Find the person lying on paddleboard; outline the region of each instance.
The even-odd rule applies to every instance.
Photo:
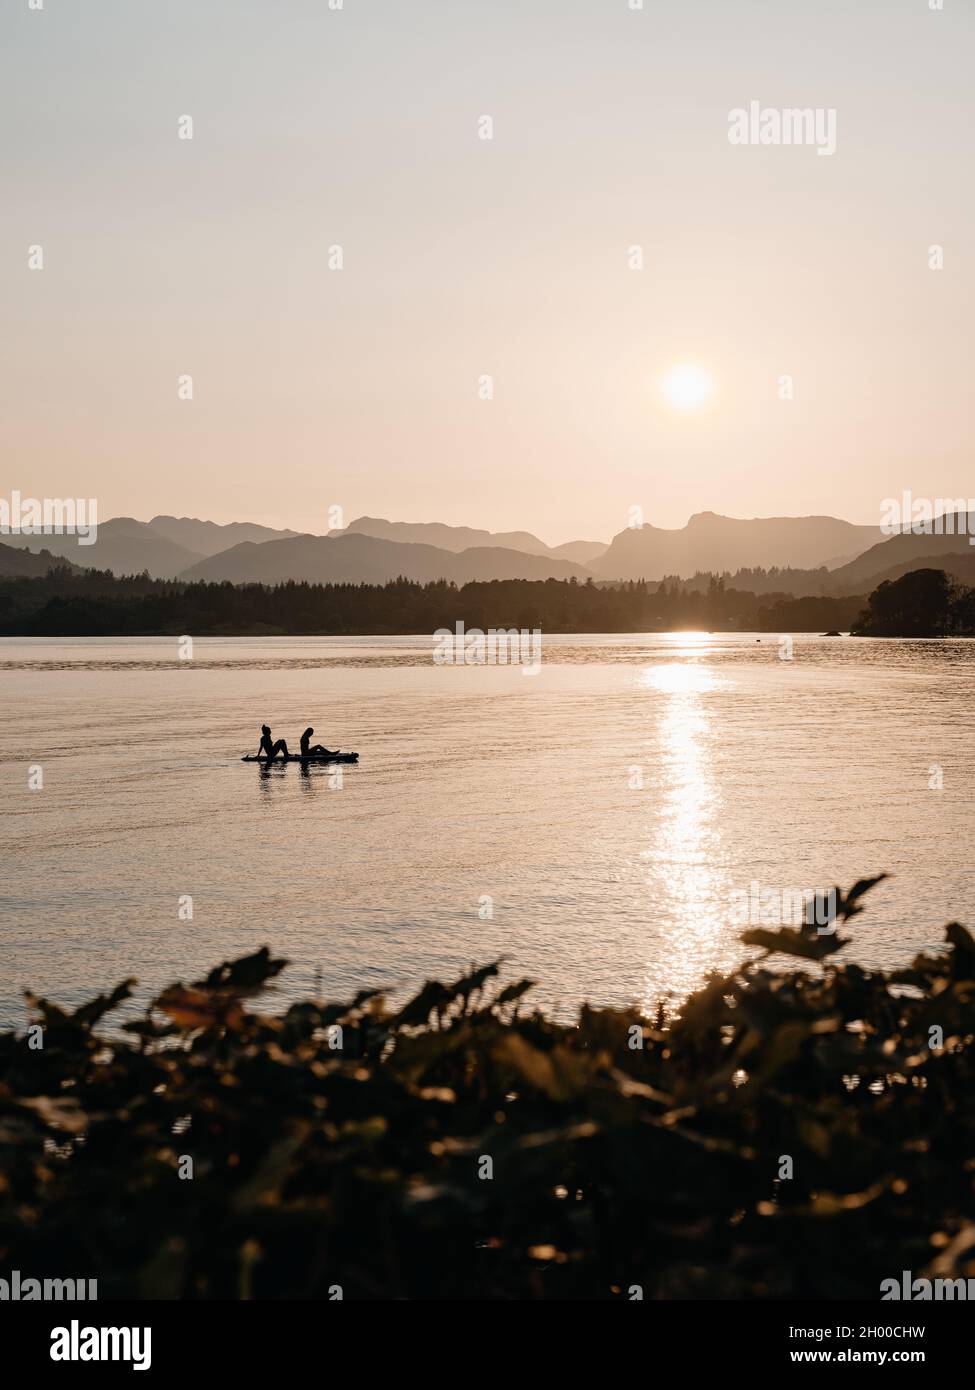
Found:
[[[267,757],[268,761],[274,760],[279,752],[286,758],[288,757],[288,749],[285,739],[280,739],[276,742],[272,741],[270,726],[262,725],[262,735],[259,747],[258,757]]]
[[[309,726],[301,736],[300,743],[301,757],[337,757],[337,752],[328,750],[319,744],[310,747],[310,739],[314,732],[313,727]]]

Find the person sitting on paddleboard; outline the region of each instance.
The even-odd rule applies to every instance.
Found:
[[[310,739],[314,732],[313,727],[309,726],[301,736],[300,743],[301,757],[333,757],[337,754],[318,744],[310,747]]]
[[[284,738],[273,743],[270,726],[262,725],[262,735],[259,748],[258,757],[265,756],[270,761],[274,760],[280,751],[284,758],[288,758],[288,748]]]

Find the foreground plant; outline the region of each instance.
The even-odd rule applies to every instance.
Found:
[[[104,1019],[130,996],[132,980],[72,1013],[30,997],[41,1033],[0,1035],[0,1267],[99,1279],[99,1297],[546,1298],[879,1297],[880,1282],[904,1269],[975,1275],[968,1253],[975,1230],[975,940],[953,922],[943,951],[887,974],[839,962],[845,937],[812,929],[745,932],[743,942],[765,953],[691,995],[677,1018],[582,1006],[576,1025],[564,1026],[524,1007],[530,980],[496,988],[497,962],[449,985],[431,982],[398,1011],[371,990],[343,1003],[301,1002],[279,1017],[254,1011],[254,1000],[286,963],[263,951],[217,968],[203,982],[164,990],[144,1017],[106,1034]],[[850,923],[874,879],[837,894],[839,926]],[[784,953],[810,962],[801,970],[769,970],[767,957]]]

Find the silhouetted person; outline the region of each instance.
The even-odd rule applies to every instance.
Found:
[[[276,742],[272,742],[270,726],[262,725],[262,735],[260,743],[258,756],[266,756],[269,761],[273,761],[279,752],[286,758],[289,754],[285,739],[280,739]]]
[[[310,739],[314,732],[313,727],[309,726],[301,736],[300,743],[301,757],[329,757],[336,755],[319,744],[310,747]]]

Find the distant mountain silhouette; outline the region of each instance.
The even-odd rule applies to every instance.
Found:
[[[417,523],[395,522],[380,518],[362,516],[353,520],[343,532],[332,532],[333,536],[341,534],[360,534],[400,543],[420,543],[457,553],[475,546],[499,546],[532,554],[543,554],[548,552],[547,545],[531,533],[523,531],[494,533],[484,530],[435,522]]]
[[[199,553],[172,541],[147,524],[131,518],[121,517],[98,523],[95,544],[81,545],[75,535],[28,535],[12,534],[2,539],[9,545],[34,550],[44,547],[56,554],[86,568],[111,569],[116,575],[137,574],[147,570],[155,578],[174,578],[179,572],[200,559]]]
[[[590,567],[597,558],[605,553],[609,546],[604,542],[596,542],[580,540],[565,543],[549,549],[548,554],[552,556],[573,561],[578,564]]]
[[[879,526],[858,525],[828,516],[739,519],[706,512],[693,515],[684,528],[671,530],[645,525],[639,529],[627,529],[617,534],[604,554],[590,561],[589,567],[602,579],[659,579],[669,575],[691,576],[700,571],[722,572],[751,567],[786,567],[808,569],[841,563],[847,556],[858,555],[882,537]]]
[[[383,583],[401,576],[422,582],[446,578],[460,584],[478,580],[505,579],[588,578],[588,571],[572,562],[495,546],[475,547],[456,553],[426,544],[400,543],[362,534],[347,533],[330,537],[304,536],[259,544],[246,542],[189,566],[179,577],[189,580],[274,583],[290,579],[317,582]]]
[[[240,521],[222,525],[204,519],[159,515],[147,523],[126,516],[99,523],[96,544],[82,546],[74,536],[10,536],[2,539],[14,549],[48,549],[53,555],[85,567],[111,570],[119,576],[147,572],[160,580],[178,577],[273,582],[290,579],[379,583],[401,575],[423,581],[445,577],[459,584],[477,580],[591,577],[607,580],[690,578],[699,573],[733,575],[737,570],[777,569],[810,572],[827,565],[832,571],[827,584],[810,578],[803,591],[864,593],[865,582],[903,560],[928,561],[951,550],[968,553],[967,537],[883,536],[878,527],[860,526],[831,517],[735,519],[708,512],[694,515],[683,529],[665,529],[650,525],[620,532],[608,547],[596,541],[572,541],[552,548],[527,531],[498,532],[434,523],[403,523],[359,516],[345,531],[319,537]],[[772,591],[762,582],[758,591]]]
[[[975,547],[969,544],[970,535],[975,534],[975,514],[961,514],[954,515],[952,523],[957,533],[959,516],[962,524],[968,526],[968,533],[931,535],[906,532],[891,536],[861,553],[849,563],[834,570],[831,577],[834,588],[861,592],[887,578],[892,578],[922,566],[954,571],[953,564],[960,563],[959,577],[967,571],[968,560],[975,554]]]
[[[51,568],[67,564],[72,569],[77,568],[61,557],[54,554],[43,545],[49,538],[42,536],[30,538],[36,542],[33,550],[28,550],[25,546],[0,543],[0,577],[6,578],[19,577],[43,577]]]
[[[917,570],[921,567],[943,571],[952,579],[968,587],[975,587],[975,546],[968,552],[957,551],[926,556],[922,567],[917,559],[907,559],[867,577],[854,584],[847,582],[837,584],[835,579],[836,571],[832,577],[829,592],[842,595],[871,591],[883,583],[896,581],[906,574]]]
[[[170,541],[201,557],[208,557],[243,541],[261,542],[295,537],[303,533],[286,529],[280,530],[250,522],[234,522],[223,525],[207,520],[158,514],[149,521],[148,526]]]
[[[426,544],[457,553],[476,547],[499,547],[536,555],[548,555],[585,565],[594,557],[607,549],[605,542],[571,541],[557,547],[550,547],[533,534],[525,531],[496,532],[435,522],[419,523],[394,522],[381,518],[362,516],[352,521],[344,532],[332,532],[333,537],[340,534],[363,534],[396,542]]]

